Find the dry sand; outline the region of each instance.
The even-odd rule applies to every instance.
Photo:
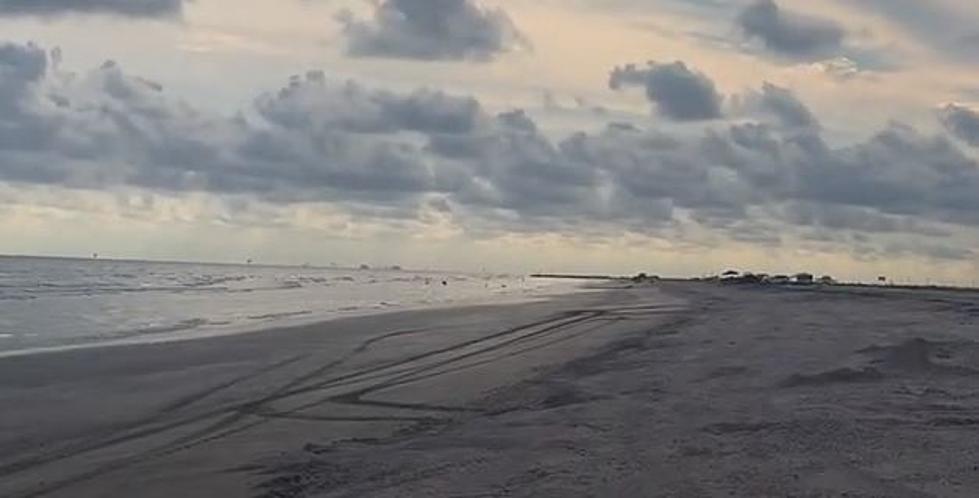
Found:
[[[875,289],[768,289],[668,282],[660,286],[567,296],[543,303],[403,313],[336,321],[308,327],[181,343],[81,351],[0,360],[0,497],[342,497],[466,496],[859,497],[979,496],[979,296],[969,293]]]

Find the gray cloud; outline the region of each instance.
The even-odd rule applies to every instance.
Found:
[[[255,102],[256,110],[268,121],[290,129],[333,129],[359,133],[390,133],[402,130],[437,133],[469,133],[478,126],[483,113],[481,106],[474,98],[451,96],[439,91],[419,90],[406,95],[368,89],[353,81],[338,84],[327,82],[322,72],[314,71],[303,77],[293,77],[288,86],[275,93],[261,96]]]
[[[108,14],[132,17],[164,17],[175,16],[181,13],[184,0],[0,0],[0,15],[57,16],[67,14]]]
[[[503,53],[528,44],[525,39],[509,17],[502,9],[492,9],[483,7],[470,0],[385,0],[377,4],[372,20],[359,20],[347,11],[337,17],[344,27],[348,52],[351,56],[397,58],[427,60],[459,60],[488,61]]]
[[[943,235],[935,226],[956,225],[979,229],[979,166],[949,140],[894,123],[867,140],[845,147],[832,147],[824,141],[817,125],[786,127],[814,121],[788,91],[766,86],[756,96],[777,118],[774,123],[714,123],[698,136],[654,132],[617,124],[595,133],[578,132],[557,141],[545,135],[530,116],[520,111],[489,113],[476,99],[431,90],[392,92],[372,89],[354,81],[336,82],[315,71],[292,79],[280,90],[260,96],[236,118],[214,117],[168,97],[160,86],[134,77],[112,62],[72,78],[62,78],[40,48],[28,45],[4,45],[0,47],[0,108],[10,111],[0,113],[0,181],[98,190],[123,185],[170,192],[200,191],[248,196],[276,203],[324,201],[357,212],[403,220],[435,207],[468,230],[551,231],[655,232],[689,219],[712,231],[755,243],[776,244],[785,234],[804,228],[858,234],[913,234],[934,237]]]
[[[842,46],[846,33],[842,26],[831,20],[812,17],[784,10],[773,0],[758,0],[741,12],[737,19],[738,24],[748,37],[760,40],[768,49],[783,55],[802,58],[821,57],[835,54]]]
[[[955,104],[948,104],[938,111],[939,118],[944,127],[952,134],[972,146],[979,147],[979,113],[971,109]]]
[[[855,0],[847,4],[885,17],[899,26],[923,45],[931,49],[937,57],[973,63],[979,60],[979,16],[968,2],[946,2],[931,0]]]
[[[33,84],[37,83],[47,73],[48,60],[47,56],[43,50],[33,44],[23,45],[5,43],[0,45],[0,108],[10,113],[15,112],[25,99],[25,94]],[[0,114],[1,121],[4,114]]]
[[[818,120],[807,106],[797,98],[793,91],[765,82],[762,87],[761,91],[750,91],[743,95],[737,97],[734,107],[742,112],[766,114],[775,118],[782,126],[793,129],[818,129],[820,125]]]
[[[829,204],[798,201],[787,203],[780,213],[784,220],[790,223],[835,231],[857,231],[861,233],[878,233],[919,234],[931,237],[940,237],[948,234],[908,217],[895,215],[884,214],[872,208],[842,204]]]
[[[657,105],[658,112],[665,117],[678,121],[690,121],[716,119],[721,117],[722,97],[717,91],[712,80],[705,75],[690,69],[682,62],[663,64],[651,62],[644,69],[632,64],[614,68],[610,76],[610,88],[617,89],[627,86],[636,86],[644,88],[648,99]]]
[[[979,171],[975,162],[944,137],[923,135],[907,125],[893,124],[864,142],[838,150],[815,149],[804,161],[796,165],[800,187],[796,193],[797,197],[828,203],[868,207],[887,214],[914,216],[949,222],[973,225],[977,223],[975,194],[979,191]]]

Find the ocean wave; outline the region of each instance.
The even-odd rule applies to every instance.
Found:
[[[287,312],[271,313],[260,315],[248,316],[247,318],[251,320],[267,320],[287,318],[291,317],[309,315],[313,313],[311,310],[302,310],[304,311]]]
[[[323,284],[329,284],[331,279],[326,277],[299,276],[294,279],[302,283]]]
[[[0,301],[21,301],[32,300],[37,298],[37,296],[29,295],[0,295]]]
[[[194,318],[177,322],[173,324],[144,327],[129,331],[119,332],[113,335],[120,337],[140,336],[164,334],[191,330],[202,327],[209,324],[209,320],[202,318]]]
[[[276,323],[318,317],[344,316],[458,302],[475,302],[509,296],[521,296],[540,291],[524,289],[516,280],[487,275],[463,275],[446,272],[392,272],[380,269],[355,273],[351,270],[286,267],[162,264],[143,262],[120,263],[112,266],[88,261],[40,261],[29,259],[13,259],[8,266],[15,271],[0,272],[0,316],[5,321],[3,331],[17,331],[17,337],[0,341],[0,351],[29,344],[75,345],[123,340],[135,342],[190,338],[230,330],[267,327]]]
[[[247,280],[252,277],[246,275],[198,275],[195,279],[185,285],[189,287],[210,287],[223,284],[235,282],[239,282]]]
[[[198,287],[176,286],[155,286],[151,285],[133,286],[126,286],[91,284],[83,284],[63,285],[42,283],[33,288],[25,288],[21,291],[34,297],[57,296],[82,296],[115,295],[131,293],[163,292],[170,293],[199,292],[215,292],[228,291],[227,287]]]

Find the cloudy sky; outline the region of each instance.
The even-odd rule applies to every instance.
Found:
[[[323,264],[398,264],[415,267],[503,271],[646,271],[669,275],[697,275],[733,266],[773,272],[805,269],[855,280],[886,274],[900,280],[973,283],[979,276],[979,14],[964,0],[217,0],[0,0],[0,253],[123,257]]]

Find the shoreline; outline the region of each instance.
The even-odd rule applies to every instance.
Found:
[[[0,349],[0,360],[28,356],[52,354],[69,351],[173,343],[269,332],[320,325],[339,320],[351,319],[369,316],[428,310],[447,310],[458,308],[513,305],[554,299],[562,296],[600,290],[600,288],[583,285],[570,286],[554,284],[554,288],[538,294],[509,294],[501,296],[486,295],[481,298],[468,298],[453,302],[438,302],[425,304],[413,303],[404,306],[368,307],[352,310],[335,310],[318,313],[299,313],[274,319],[270,322],[227,326],[197,327],[187,330],[148,334],[137,333],[127,337],[79,343],[25,348],[8,350]]]

